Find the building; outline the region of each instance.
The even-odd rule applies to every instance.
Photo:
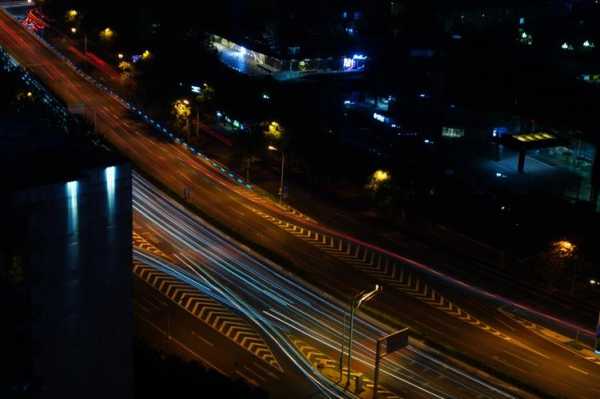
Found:
[[[208,41],[210,47],[216,50],[221,61],[233,69],[249,75],[270,75],[279,80],[286,80],[298,78],[310,75],[323,74],[350,73],[361,72],[365,70],[368,57],[361,53],[355,53],[342,55],[302,56],[299,46],[297,52],[291,51],[292,55],[286,56],[273,55],[264,50],[248,47],[253,44],[242,44],[212,33]]]
[[[0,232],[0,295],[3,305],[3,332],[7,334],[2,364],[7,366],[0,377],[0,397],[69,398],[131,398],[133,390],[132,349],[131,260],[132,211],[131,202],[131,169],[123,160],[98,147],[44,131],[27,121],[4,121],[0,127],[0,166],[3,172],[0,206],[2,225]]]

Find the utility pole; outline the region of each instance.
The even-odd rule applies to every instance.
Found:
[[[282,150],[281,153],[282,157],[281,164],[281,172],[280,183],[279,192],[280,202],[283,202],[284,182],[284,178],[285,158],[285,154]]]

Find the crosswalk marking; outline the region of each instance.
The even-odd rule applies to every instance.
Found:
[[[311,230],[274,217],[255,208],[249,207],[252,212],[271,222],[280,228],[360,270],[401,292],[448,315],[507,341],[512,339],[497,329],[476,318],[442,295],[412,273],[402,264],[392,259],[388,256],[365,247],[331,235],[319,233],[319,237]]]
[[[224,306],[210,298],[197,292],[195,289],[164,273],[156,270],[134,259],[133,266],[133,273],[154,288],[158,290],[178,305],[210,327],[245,349],[278,371],[284,372],[270,349],[261,336],[242,318],[236,315]]]

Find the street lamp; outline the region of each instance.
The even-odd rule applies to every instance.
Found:
[[[72,9],[68,11],[67,10],[66,19],[69,22],[73,22],[78,16],[78,11],[73,9]]]
[[[369,184],[366,187],[374,192],[377,192],[383,184],[391,180],[391,175],[388,171],[379,169],[375,171],[371,176]]]
[[[281,170],[280,185],[278,194],[280,198],[280,202],[282,202],[283,198],[284,182],[284,175],[285,159],[285,155],[283,151],[281,151],[277,148],[271,145],[270,144],[267,148],[271,151],[280,152],[281,154]]]
[[[107,27],[100,32],[100,37],[105,40],[109,40],[113,38],[115,32],[108,27]]]
[[[356,312],[362,304],[372,299],[379,293],[383,290],[383,287],[377,284],[376,284],[373,290],[369,291],[363,291],[354,296],[351,303],[350,321],[348,343],[348,357],[347,384],[350,384],[351,372],[352,348],[353,335],[354,323],[354,317]]]

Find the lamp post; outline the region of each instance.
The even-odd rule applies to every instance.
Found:
[[[279,150],[279,149],[271,145],[269,145],[267,149],[271,151],[280,152],[281,154],[281,173],[279,190],[278,194],[281,202],[283,201],[284,179],[285,157],[285,156],[284,152]]]
[[[351,304],[350,318],[349,325],[348,348],[348,357],[347,384],[350,384],[351,372],[352,348],[353,335],[354,323],[354,317],[356,312],[362,304],[374,298],[384,288],[377,284],[376,284],[374,289],[370,291],[363,291],[353,297]]]

